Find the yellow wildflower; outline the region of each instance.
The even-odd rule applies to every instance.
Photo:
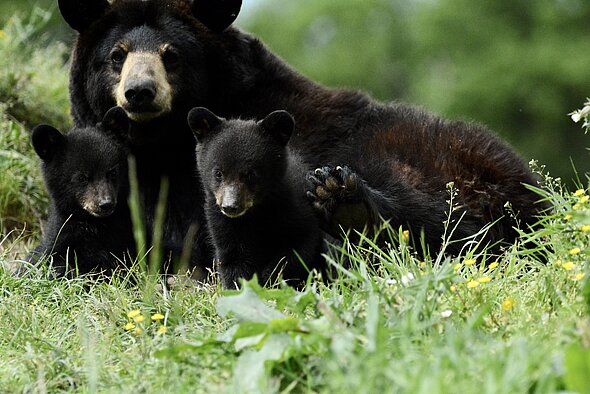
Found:
[[[476,260],[474,259],[466,259],[465,261],[464,259],[464,264],[468,266],[474,265],[476,262]]]
[[[128,322],[125,326],[125,330],[131,330],[135,328],[135,326],[132,322]]]
[[[456,292],[457,291],[457,287],[455,285],[451,285],[450,287],[450,291],[452,292]]]
[[[498,262],[494,262],[489,265],[489,269],[493,269],[492,270],[498,267],[499,265],[499,263]]]
[[[456,263],[458,264],[455,264],[453,268],[455,269],[453,270],[458,270],[460,269],[462,265],[461,263]]]
[[[559,267],[562,266],[562,260],[557,260],[555,263],[555,265]]]
[[[587,195],[580,198],[579,202],[582,204],[583,204],[589,201],[590,200],[590,196]]]
[[[409,241],[410,235],[409,230],[403,230],[402,235],[403,240],[407,243]]]
[[[580,254],[581,250],[579,247],[575,247],[573,248],[569,251],[569,254],[574,255]]]
[[[583,232],[590,232],[590,225],[584,225],[580,227],[580,230]]]
[[[472,280],[467,283],[467,287],[470,289],[477,287],[479,284],[480,283],[474,280]]]
[[[577,190],[572,194],[577,197],[581,196],[585,194],[585,190],[583,189],[579,189]]]
[[[151,320],[156,321],[162,320],[164,319],[164,315],[160,314],[161,313],[157,313],[151,316]]]
[[[572,208],[575,212],[577,210],[582,206],[579,203],[577,203],[573,205]]]
[[[139,323],[145,320],[145,317],[142,315],[138,315],[140,316],[136,316],[132,319],[137,323]]]
[[[502,306],[502,310],[507,311],[511,310],[513,307],[515,303],[513,299],[512,298],[508,298],[504,300],[501,305]]]
[[[564,216],[564,220],[568,221],[572,219],[573,216],[571,214],[567,214]]]
[[[167,327],[163,325],[162,326],[161,325],[157,331],[158,332],[156,333],[161,335],[166,333],[167,331]]]
[[[585,277],[585,273],[579,273],[575,275],[573,279],[576,281],[578,281],[584,278]]]
[[[487,283],[491,281],[491,278],[487,276],[483,276],[478,279],[478,281],[481,283]]]
[[[130,311],[127,315],[129,318],[133,318],[141,314],[140,310],[137,309],[135,310]]]
[[[570,262],[563,263],[562,266],[565,270],[570,271],[575,267],[575,265],[574,263],[570,261]]]
[[[142,331],[141,328],[140,329],[139,327],[135,329],[134,332],[136,334],[141,334]]]

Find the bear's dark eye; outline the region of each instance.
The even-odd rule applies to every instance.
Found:
[[[213,172],[214,177],[216,181],[220,182],[223,178],[223,172],[220,170],[219,169],[215,169]]]
[[[179,58],[177,53],[174,50],[169,47],[167,47],[165,51],[162,54],[162,59],[166,68],[170,68],[176,66],[178,63]]]
[[[85,173],[78,173],[74,176],[74,180],[76,183],[83,184],[87,184],[89,180],[89,176]]]
[[[258,179],[258,173],[253,170],[251,170],[246,174],[247,182],[251,184],[251,185],[256,183]]]
[[[110,56],[111,60],[115,65],[119,65],[123,63],[125,61],[127,53],[121,48],[116,48],[111,52]]]
[[[108,171],[107,174],[106,174],[109,179],[116,179],[118,176],[118,167],[114,167]]]

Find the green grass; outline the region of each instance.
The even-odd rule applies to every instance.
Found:
[[[562,212],[547,220],[543,235],[552,246],[565,245],[544,264],[526,256],[527,251],[516,245],[493,269],[464,259],[419,262],[402,239],[383,250],[372,247],[370,240],[343,248],[357,267],[330,285],[311,281],[302,293],[287,287],[263,289],[254,282],[246,283],[242,291],[223,292],[214,285],[199,286],[184,281],[167,290],[158,283],[161,279],[133,270],[140,283],[134,286],[121,274],[108,281],[84,277],[72,280],[49,280],[43,268],[26,278],[14,278],[6,272],[0,272],[0,354],[0,378],[6,391],[42,391],[118,392],[131,389],[148,392],[480,392],[555,392],[575,388],[576,373],[586,378],[589,366],[576,361],[576,354],[589,358],[590,321],[588,317],[588,299],[582,295],[588,276],[577,275],[587,272],[590,233],[582,231],[575,219],[564,222]],[[145,320],[137,322],[127,314],[136,309]],[[573,203],[580,198],[566,193],[564,201]],[[149,318],[158,312],[166,317],[156,322]],[[583,246],[577,255],[571,245]]]
[[[215,284],[201,285],[179,280],[169,289],[161,285],[161,278],[147,274],[146,261],[140,259],[130,274],[116,274],[110,281],[87,277],[52,280],[45,266],[31,272],[28,277],[13,277],[10,273],[40,236],[39,223],[48,205],[36,159],[28,141],[28,128],[47,114],[48,122],[65,129],[67,109],[66,71],[59,49],[47,66],[33,60],[48,55],[48,49],[36,41],[28,42],[29,55],[15,58],[11,71],[17,80],[31,81],[22,89],[0,82],[0,95],[14,98],[0,112],[0,343],[0,392],[111,392],[191,392],[275,392],[370,393],[393,392],[430,393],[469,393],[588,392],[587,380],[590,375],[590,226],[588,178],[580,180],[580,192],[568,192],[558,180],[547,177],[544,196],[554,204],[555,211],[543,219],[540,229],[513,246],[492,266],[484,267],[477,258],[418,260],[398,229],[384,228],[391,236],[390,246],[379,249],[367,237],[357,245],[345,244],[341,250],[356,268],[343,272],[335,252],[331,265],[342,273],[339,279],[327,285],[312,280],[302,293],[287,287],[263,289],[254,282],[246,283],[241,292],[223,292]],[[12,20],[17,29],[3,28],[7,35],[0,39],[0,64],[16,53],[16,46],[2,42],[8,35],[18,42],[34,25]],[[546,264],[537,261],[535,249],[550,247]],[[151,320],[154,314],[163,314],[164,320]],[[41,73],[27,76],[37,66]],[[140,315],[131,318],[128,313],[138,310]]]

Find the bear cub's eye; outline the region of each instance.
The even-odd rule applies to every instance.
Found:
[[[256,171],[252,170],[250,170],[246,175],[247,182],[251,184],[255,184],[258,178],[258,175]]]
[[[118,176],[118,167],[113,167],[106,174],[109,179],[116,179]]]
[[[76,173],[74,177],[74,181],[80,184],[84,184],[88,183],[89,179],[89,176],[85,173]]]
[[[216,181],[221,181],[223,178],[223,172],[219,169],[215,169],[213,172],[214,177]]]

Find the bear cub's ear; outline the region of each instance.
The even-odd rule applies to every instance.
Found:
[[[101,127],[111,136],[117,141],[125,144],[129,142],[129,119],[125,111],[122,107],[116,106],[108,110],[104,116],[101,122]]]
[[[268,133],[272,136],[280,143],[286,146],[294,130],[295,122],[292,116],[287,111],[279,110],[271,113],[265,118],[259,122],[259,125]]]
[[[31,136],[31,140],[33,147],[37,154],[43,161],[48,162],[52,160],[56,152],[65,141],[65,137],[60,131],[49,125],[42,124],[35,127],[32,131]]]
[[[189,126],[193,132],[198,142],[202,142],[209,135],[211,131],[219,125],[223,120],[208,109],[203,107],[197,107],[190,110],[187,118]]]

